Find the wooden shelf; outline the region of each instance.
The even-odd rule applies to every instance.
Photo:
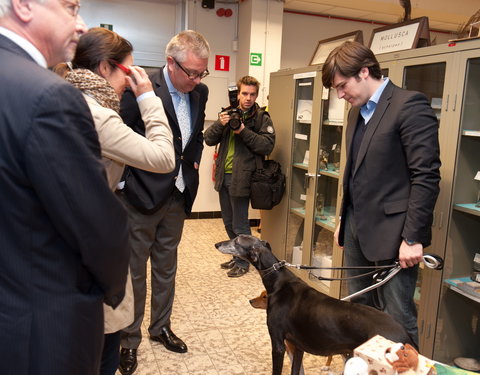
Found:
[[[324,215],[320,216],[316,211],[315,222],[315,224],[328,230],[334,232],[335,230],[336,225],[335,220],[335,207],[330,206],[326,206],[323,210]],[[320,218],[323,217],[322,219]]]
[[[462,134],[463,136],[476,137],[480,137],[480,130],[462,130]]]
[[[476,216],[480,216],[480,207],[475,207],[475,203],[470,203],[466,204],[455,204],[453,208],[455,210],[471,214]]]
[[[478,303],[480,303],[480,294],[477,293],[475,294],[466,290],[461,289],[458,285],[458,284],[463,282],[472,281],[469,277],[461,277],[463,278],[458,278],[448,279],[444,280],[445,285],[450,289]]]
[[[298,208],[290,208],[291,213],[295,214],[300,217],[303,218],[305,218],[305,209],[304,207],[300,207]]]
[[[342,121],[336,121],[328,120],[324,120],[322,124],[324,125],[333,126],[344,126],[344,122]]]
[[[335,222],[331,219],[332,217],[331,216],[327,216],[327,219],[320,219],[319,215],[318,217],[317,215],[315,218],[315,224],[328,230],[334,232],[335,230]]]
[[[340,175],[339,174],[339,169],[334,168],[332,164],[328,164],[327,168],[329,169],[325,170],[322,169],[318,170],[318,172],[319,174],[327,176],[338,179]]]
[[[293,163],[292,166],[296,168],[298,168],[304,170],[308,170],[308,164],[302,163]]]

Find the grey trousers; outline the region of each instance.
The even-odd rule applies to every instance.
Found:
[[[186,216],[184,199],[182,194],[177,190],[159,210],[150,215],[142,214],[127,202],[124,196],[120,193],[120,198],[124,203],[129,215],[130,237],[130,267],[132,278],[134,294],[135,314],[134,322],[122,331],[121,338],[121,347],[135,350],[141,344],[141,325],[145,314],[147,263],[149,256],[151,265],[151,318],[148,330],[151,336],[158,336],[160,328],[166,325],[170,325],[170,321],[175,291],[175,279],[177,267],[177,248],[182,236],[183,227]]]

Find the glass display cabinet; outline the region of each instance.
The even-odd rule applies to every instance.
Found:
[[[438,322],[436,330],[433,357],[440,361],[449,362],[458,357],[480,358],[480,272],[475,277],[474,266],[474,258],[480,263],[480,203],[478,205],[480,182],[480,50],[472,53],[462,54],[459,62],[460,80],[465,83],[458,97],[459,112],[460,119],[453,186],[452,210],[449,222],[445,257],[447,262],[443,277],[443,281],[439,304]]]
[[[345,101],[337,97],[335,90],[323,90],[323,107],[317,157],[316,188],[314,206],[314,241],[312,248],[310,265],[320,267],[330,267],[334,264],[342,264],[341,256],[334,263],[334,239],[333,235],[338,222],[338,215],[341,204],[339,197],[339,188],[340,168],[342,159],[343,135],[345,112]],[[313,270],[310,276],[327,278],[332,276],[332,272],[327,270]],[[329,287],[331,283],[322,279],[320,282]]]
[[[262,223],[262,237],[270,243],[277,257],[294,264],[303,264],[321,267],[341,266],[342,262],[342,250],[335,245],[333,236],[338,218],[338,212],[341,202],[339,181],[344,161],[344,128],[343,124],[346,108],[346,101],[337,99],[336,92],[324,89],[321,80],[321,65],[305,68],[272,73],[269,109],[277,131],[277,138],[285,136],[285,143],[271,155],[275,158],[282,158],[286,161],[282,166],[287,176],[287,189],[282,208],[263,213],[265,227]],[[339,297],[340,283],[319,280],[318,277],[331,277],[331,270],[313,270],[297,272],[302,278],[309,281],[324,293]],[[283,91],[277,96],[277,88],[284,87],[288,79],[293,82],[291,94]],[[278,118],[290,131],[289,135],[285,133],[279,134]],[[284,97],[290,95],[290,105],[286,105]],[[283,235],[279,232],[279,228],[286,228]]]
[[[287,221],[286,261],[299,264],[302,263],[302,257],[305,223],[307,192],[307,181],[305,177],[308,172],[310,161],[310,146],[312,131],[312,114],[315,77],[316,73],[300,73],[295,80],[295,92],[293,126],[292,143],[292,159],[289,182],[290,186],[288,198],[289,198],[289,213]]]
[[[443,271],[431,270],[421,266],[417,283],[415,299],[418,309],[418,319],[421,353],[441,362],[452,364],[454,358],[462,356],[479,356],[480,306],[474,297],[462,295],[454,283],[471,275],[474,253],[479,251],[478,245],[480,237],[480,212],[474,208],[477,199],[478,187],[475,177],[480,168],[480,64],[480,40],[430,47],[378,56],[382,68],[388,69],[388,76],[396,84],[410,90],[420,91],[426,95],[439,121],[439,134],[441,166],[440,193],[435,208],[432,229],[432,245],[424,251],[444,257],[445,263]]]

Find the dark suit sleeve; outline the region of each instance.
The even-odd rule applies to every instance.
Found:
[[[70,248],[78,250],[78,256],[104,294],[106,303],[115,306],[120,303],[124,295],[129,255],[127,244],[127,216],[121,204],[108,187],[105,172],[100,161],[100,148],[90,112],[80,92],[63,82],[51,86],[33,106],[34,122],[26,139],[25,167],[32,186],[46,210],[46,214]]]
[[[216,145],[221,142],[223,134],[225,130],[228,125],[224,126],[223,126],[219,120],[217,120],[206,129],[204,133],[205,142],[208,146],[212,146]]]
[[[137,101],[135,95],[131,89],[127,89],[122,96],[120,110],[120,115],[125,123],[135,131],[141,135],[145,136],[145,127]]]
[[[247,147],[254,153],[261,155],[267,155],[271,153],[273,149],[275,142],[275,134],[272,120],[268,114],[264,114],[262,117],[262,123],[259,129],[258,133],[251,129],[246,127],[239,135]]]
[[[405,238],[421,242],[427,247],[430,243],[430,228],[432,224],[433,211],[439,191],[440,174],[439,169],[441,165],[439,155],[438,128],[438,121],[425,96],[416,92],[406,103],[402,111],[400,134],[410,174],[411,188],[406,219],[402,235]]]
[[[202,101],[201,108],[199,114],[199,120],[200,130],[197,136],[196,140],[197,144],[196,151],[196,156],[195,161],[200,164],[204,146],[204,139],[203,130],[205,119],[205,112],[206,102],[208,101],[208,97],[209,91],[207,86],[202,84],[203,89],[201,95]]]

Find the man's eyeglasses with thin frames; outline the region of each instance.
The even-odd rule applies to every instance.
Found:
[[[73,17],[77,17],[81,6],[79,2],[62,1],[63,4],[68,13]]]
[[[187,75],[190,80],[194,80],[198,78],[202,79],[209,75],[209,73],[208,69],[201,73],[191,72],[189,71],[180,64],[176,59],[172,57],[172,58],[174,61],[183,72]]]

